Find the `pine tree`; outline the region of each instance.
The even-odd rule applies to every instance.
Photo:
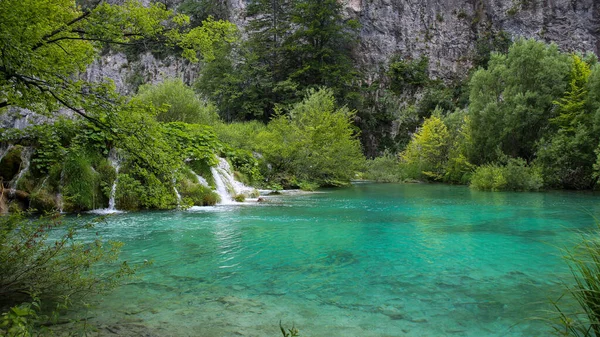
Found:
[[[292,4],[290,0],[257,0],[251,2],[247,8],[247,15],[252,18],[248,25],[249,37],[249,47],[259,56],[259,61],[268,65],[268,72],[272,78],[272,82],[275,83],[285,79],[281,69],[282,59],[281,50],[283,42],[290,32],[290,8]]]
[[[357,74],[354,68],[351,56],[351,49],[357,41],[356,32],[359,24],[354,20],[345,20],[342,16],[342,5],[336,0],[299,0],[294,4],[291,14],[291,21],[295,29],[284,42],[286,69],[290,79],[298,84],[301,89],[319,86],[326,86],[334,89],[338,99],[347,95]]]

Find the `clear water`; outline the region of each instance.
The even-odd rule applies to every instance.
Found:
[[[125,241],[124,257],[131,261],[153,260],[154,264],[143,271],[139,281],[121,287],[91,309],[92,323],[125,336],[128,329],[160,336],[280,336],[279,321],[290,327],[294,323],[303,336],[543,336],[552,332],[549,324],[534,317],[548,318],[549,301],[563,294],[562,280],[568,280],[568,268],[560,256],[560,248],[572,246],[577,237],[576,231],[593,227],[593,215],[600,211],[600,197],[589,193],[496,193],[472,191],[464,187],[436,185],[359,184],[349,188],[314,194],[276,197],[264,204],[208,207],[201,210],[118,214],[96,229],[105,237]]]

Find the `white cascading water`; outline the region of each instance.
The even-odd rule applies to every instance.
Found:
[[[197,179],[199,183],[205,187],[210,187],[206,179],[199,175],[194,173],[195,174]]]
[[[110,150],[108,159],[112,167],[115,169],[116,173],[116,177],[111,188],[111,192],[109,200],[109,205],[108,210],[111,211],[116,211],[116,204],[115,202],[116,190],[118,182],[118,177],[120,165],[120,159],[115,148],[114,148]]]
[[[11,144],[7,144],[9,145],[4,146],[1,148],[0,149],[0,162],[4,157],[13,147],[13,145]]]
[[[222,177],[221,173],[217,168],[213,167],[212,166],[211,171],[215,182],[216,188],[216,193],[219,195],[220,199],[220,204],[232,204],[236,202],[231,198],[231,197],[227,189],[227,187]]]
[[[115,200],[118,181],[118,177],[121,159],[118,155],[116,148],[112,148],[109,153],[108,159],[111,165],[115,169],[116,177],[112,184],[108,208],[104,209],[99,209],[91,211],[92,213],[101,214],[106,214],[119,213],[120,211],[116,209],[116,202]]]
[[[16,190],[18,183],[24,174],[28,172],[30,164],[30,159],[32,152],[33,152],[31,148],[23,148],[21,152],[21,166],[20,170],[15,178],[9,183],[10,193],[11,198],[15,196]]]
[[[173,184],[173,188],[177,198],[177,207],[179,208],[181,205],[182,198],[176,187],[176,180],[173,176],[172,182]]]
[[[211,172],[215,181],[216,189],[217,194],[220,196],[221,200],[220,204],[232,204],[236,203],[233,199],[234,196],[245,192],[251,192],[253,189],[235,180],[232,173],[231,168],[227,160],[223,158],[219,158],[219,164],[215,167],[211,167]]]

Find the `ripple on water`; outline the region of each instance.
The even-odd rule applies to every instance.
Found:
[[[434,185],[392,185],[362,184],[353,188],[332,190],[328,193],[279,196],[258,207],[222,206],[190,209],[186,211],[114,214],[96,229],[104,236],[125,241],[124,257],[134,261],[153,260],[154,264],[141,272],[141,279],[110,294],[94,309],[93,320],[105,333],[171,335],[226,336],[237,335],[258,336],[277,335],[279,321],[288,326],[295,324],[305,336],[347,335],[352,336],[530,336],[548,334],[552,330],[545,322],[528,319],[550,308],[548,300],[557,298],[562,292],[561,280],[568,279],[568,270],[555,248],[569,245],[576,237],[571,230],[590,228],[594,220],[588,215],[571,211],[576,207],[594,210],[599,200],[597,196],[568,193],[480,193],[461,187]],[[137,328],[127,325],[125,318],[135,320]]]

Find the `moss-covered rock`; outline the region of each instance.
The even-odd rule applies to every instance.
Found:
[[[30,208],[31,208],[39,212],[45,212],[54,211],[59,209],[59,207],[56,200],[55,195],[47,191],[48,190],[41,189],[30,194]]]
[[[62,193],[66,201],[65,205],[69,205],[69,209],[76,212],[89,210],[101,207],[102,205],[101,199],[99,199],[99,190],[98,175],[93,169],[89,159],[83,151],[73,151],[67,155],[64,161],[63,168],[63,179]]]
[[[177,186],[179,193],[185,201],[187,199],[192,205],[201,206],[214,205],[219,201],[218,196],[208,187],[204,186],[197,182],[197,178],[191,179],[185,178],[178,181]]]

